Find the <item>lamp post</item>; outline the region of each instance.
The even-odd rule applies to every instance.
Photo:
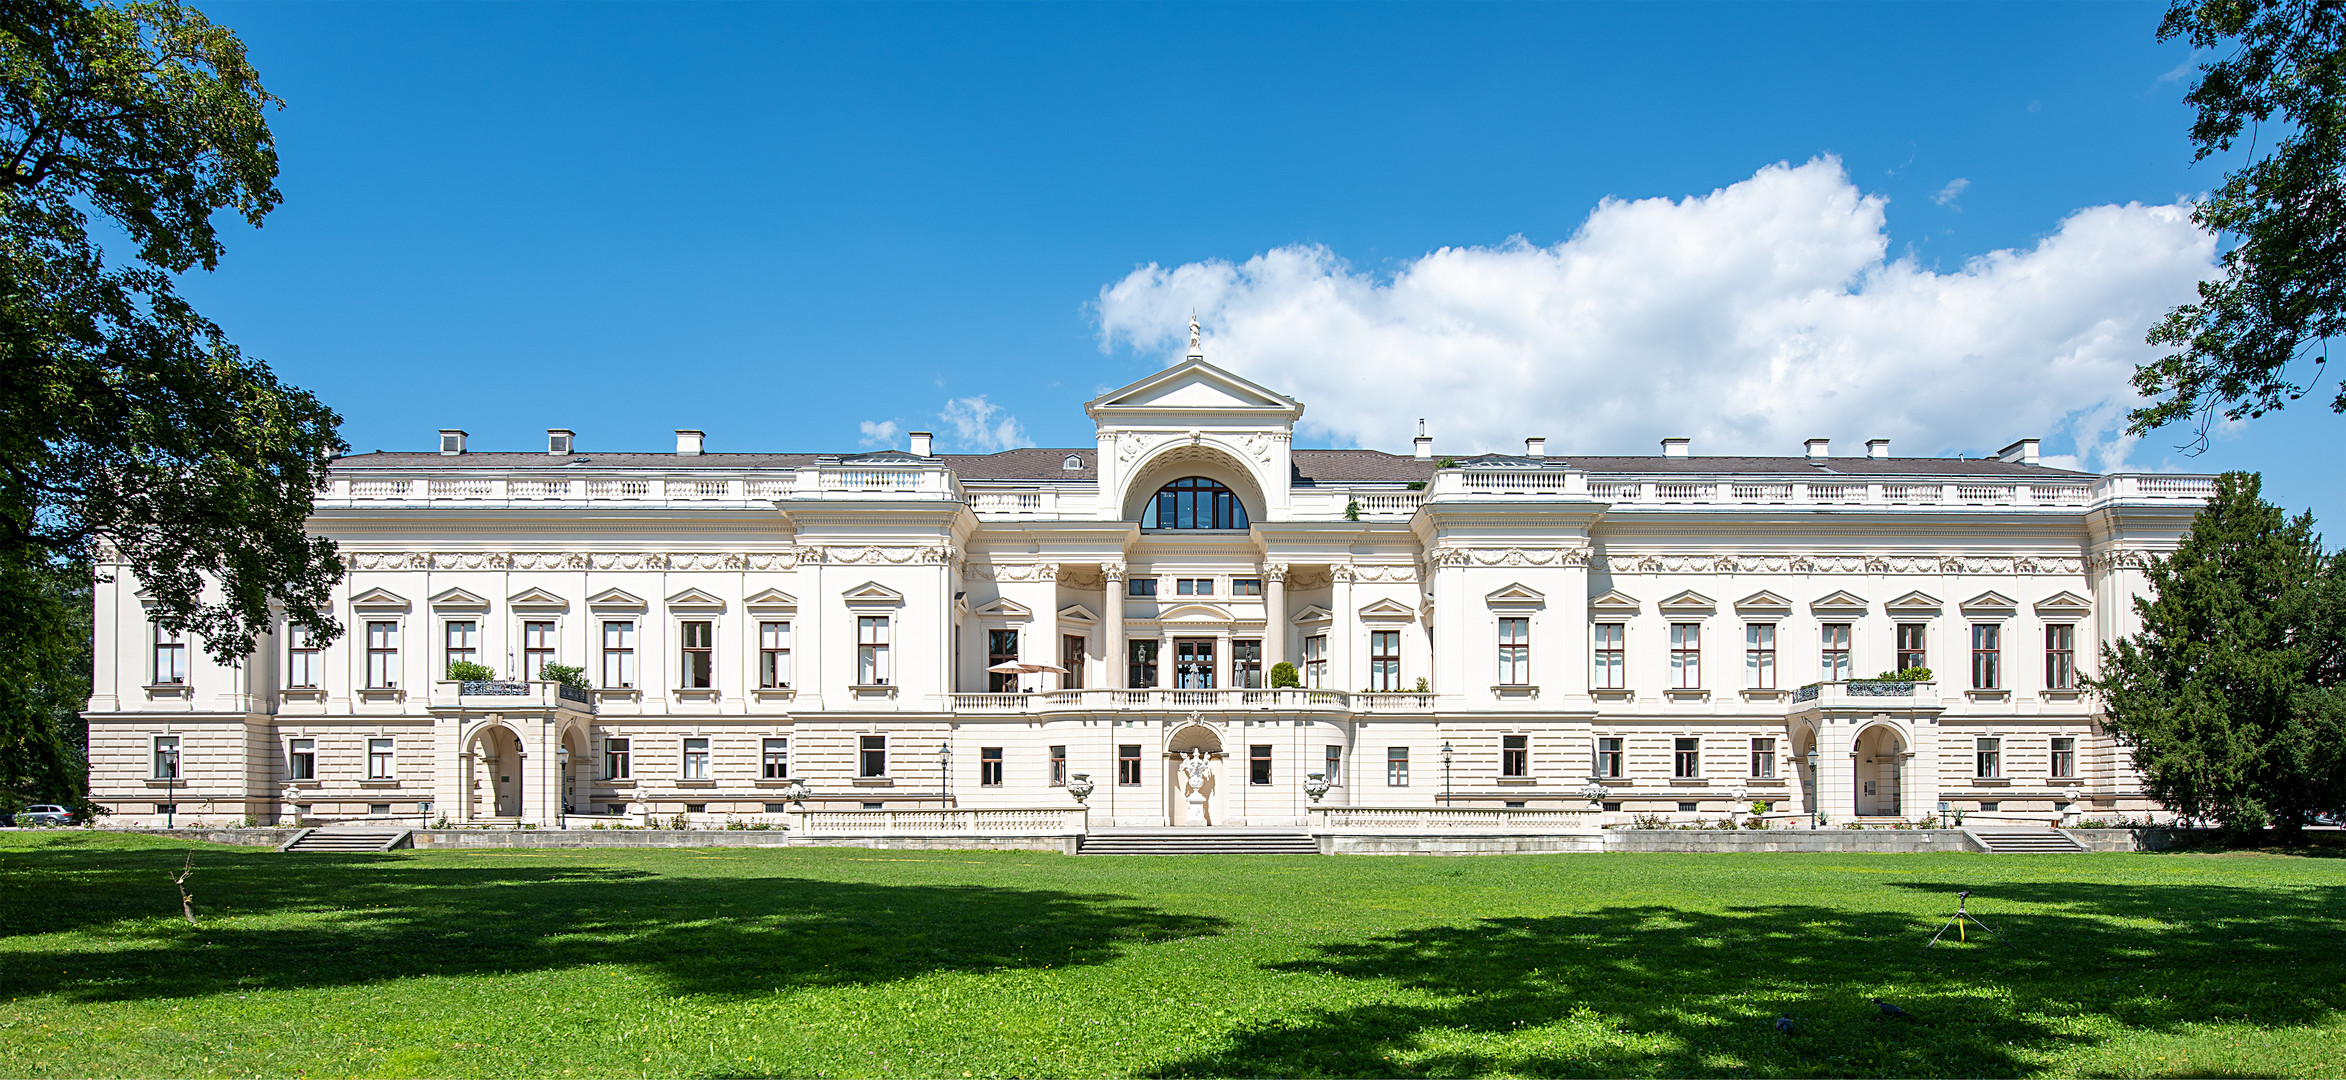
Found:
[[[1820,756],[1812,743],[1812,748],[1806,755],[1810,787],[1809,798],[1812,822],[1812,830],[1820,827],[1819,807],[1822,794],[1821,778],[1818,774]]]
[[[570,752],[566,744],[557,747],[559,798],[559,813],[564,819],[559,822],[557,827],[567,828],[566,816],[575,811],[571,799],[572,784],[569,769]]]
[[[179,748],[175,742],[164,750],[167,774],[166,830],[174,827],[176,804],[175,790],[180,766]]]
[[[950,801],[950,763],[952,752],[948,743],[941,742],[937,750],[940,765],[941,791],[940,809],[948,808]]]
[[[1444,771],[1444,782],[1443,805],[1447,807],[1451,805],[1453,748],[1446,739],[1441,748],[1441,752]]]

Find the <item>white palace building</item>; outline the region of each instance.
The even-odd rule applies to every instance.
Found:
[[[2138,812],[2151,808],[2081,685],[2103,643],[2133,630],[2146,559],[2172,547],[2213,488],[2207,477],[2081,473],[2039,465],[2033,439],[1989,459],[1899,458],[1879,439],[1850,455],[1813,439],[1797,457],[1710,457],[1676,438],[1650,457],[1547,456],[1536,437],[1519,454],[1439,458],[1421,435],[1412,454],[1292,448],[1302,404],[1205,363],[1193,344],[1188,360],[1089,402],[1095,446],[936,455],[920,433],[909,450],[837,455],[703,452],[701,432],[679,431],[675,454],[591,452],[554,430],[542,452],[476,452],[452,429],[436,451],[343,457],[315,506],[314,529],[339,543],[349,572],[333,602],[349,633],[321,649],[284,624],[241,664],[222,666],[150,621],[138,584],[120,572],[96,589],[95,690],[88,706],[94,799],[120,824],[279,822],[375,818],[554,827],[604,820],[778,821],[805,811],[1075,810],[1081,790],[1090,826],[1298,826],[1319,808],[1511,808],[1713,819],[1751,803],[1828,821],[1919,819],[1946,805],[1973,813]],[[484,663],[506,681],[447,681],[455,661]],[[549,663],[584,668],[585,690],[539,679]],[[1872,676],[1919,666],[1930,681],[1882,683]],[[1293,664],[1301,688],[1272,688],[1280,664]]]

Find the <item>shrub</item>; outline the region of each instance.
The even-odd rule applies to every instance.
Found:
[[[541,676],[544,680],[582,690],[589,689],[582,667],[548,663],[541,668]]]
[[[1418,677],[1415,682],[1416,692],[1425,693],[1430,692],[1430,684],[1428,678],[1424,677]]]
[[[1269,676],[1271,688],[1301,688],[1299,674],[1294,664],[1284,661],[1272,665]]]
[[[455,661],[448,664],[446,679],[453,681],[490,681],[496,678],[495,670],[485,665],[468,661]]]
[[[1932,681],[1932,670],[1926,667],[1917,667],[1894,672],[1884,672],[1875,677],[1874,681],[1907,682],[1915,682]]]
[[[1356,498],[1348,501],[1344,511],[1344,518],[1348,521],[1359,521],[1361,517],[1361,507]]]

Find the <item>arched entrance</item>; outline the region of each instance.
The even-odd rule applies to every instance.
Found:
[[[1224,823],[1222,788],[1223,774],[1228,762],[1219,734],[1210,726],[1194,723],[1179,727],[1167,740],[1165,770],[1167,820],[1175,825],[1205,826]],[[1189,765],[1193,760],[1202,763],[1202,767]],[[1192,779],[1192,771],[1201,773]]]
[[[1805,723],[1796,723],[1791,728],[1788,743],[1790,750],[1789,766],[1798,779],[1801,798],[1796,810],[1805,814],[1813,814],[1818,805],[1818,780],[1811,755],[1816,749],[1816,730]]]
[[[591,800],[592,784],[598,765],[593,756],[592,744],[583,725],[573,725],[565,729],[563,736],[563,773],[561,779],[563,795],[561,810],[564,814],[583,815],[595,812]]]
[[[1906,743],[1894,728],[1886,724],[1877,724],[1864,729],[1857,738],[1853,758],[1856,785],[1854,813],[1862,817],[1903,817],[1902,785],[1905,761],[1908,756]]]
[[[524,757],[519,737],[503,724],[490,723],[476,733],[467,748],[473,773],[468,794],[472,819],[495,818],[518,818],[522,816],[523,767]]]

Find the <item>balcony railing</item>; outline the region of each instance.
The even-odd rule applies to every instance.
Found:
[[[1349,693],[1336,691],[1291,689],[1084,689],[1018,693],[950,694],[951,710],[964,713],[1018,714],[1066,711],[1315,710],[1361,712],[1430,712],[1434,706],[1432,693]]]
[[[1940,700],[1936,682],[1912,682],[1900,680],[1851,680],[1810,684],[1793,690],[1788,699],[1795,712],[1812,702],[1821,707],[1865,707],[1936,706]]]
[[[590,713],[597,711],[587,690],[548,681],[488,680],[439,680],[430,684],[429,701],[433,708],[472,708],[519,711],[532,708],[556,709],[567,708]]]
[[[1309,813],[1312,831],[1409,832],[1488,832],[1524,833],[1596,831],[1600,824],[1595,810],[1479,807],[1404,807],[1396,808],[1311,806]]]
[[[1087,831],[1085,809],[1078,806],[1065,808],[1011,809],[818,810],[792,814],[786,819],[796,835],[818,837],[1082,835]]]

